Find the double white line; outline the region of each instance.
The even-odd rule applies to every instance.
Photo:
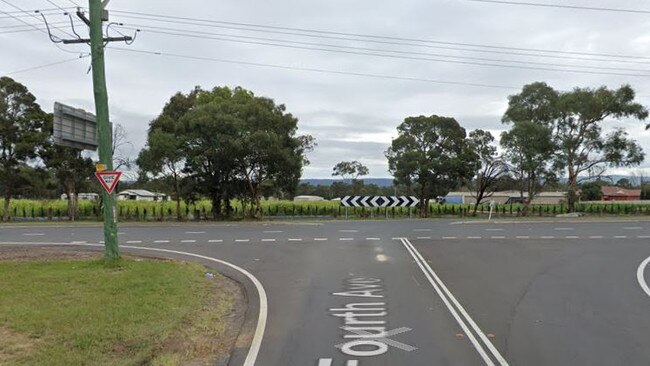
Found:
[[[461,328],[481,357],[487,366],[493,366],[498,365],[503,366],[508,366],[508,363],[478,326],[437,275],[422,256],[406,238],[399,238],[413,258],[444,303]]]

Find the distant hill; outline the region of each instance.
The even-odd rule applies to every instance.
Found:
[[[393,178],[366,178],[361,180],[366,184],[373,184],[382,187],[388,187],[392,186],[393,182]],[[327,186],[331,186],[335,182],[343,180],[339,179],[301,179],[299,183],[307,183],[314,186],[320,185]]]

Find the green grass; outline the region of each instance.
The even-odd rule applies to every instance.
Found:
[[[123,260],[118,267],[108,268],[100,261],[73,261],[0,262],[0,335],[4,334],[6,338],[0,347],[0,364],[15,365],[138,365],[150,362],[157,364],[179,364],[168,360],[184,360],[188,353],[172,354],[161,352],[165,343],[178,336],[178,332],[190,332],[197,327],[205,330],[204,318],[208,318],[221,329],[210,329],[209,334],[225,332],[223,318],[231,309],[232,299],[225,296],[215,303],[208,279],[204,278],[202,267],[198,265],[165,261],[146,260],[142,261]],[[208,301],[212,306],[206,307]]]

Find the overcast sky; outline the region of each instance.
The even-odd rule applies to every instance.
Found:
[[[125,153],[134,155],[145,144],[148,122],[158,114],[166,101],[177,91],[187,92],[194,87],[241,86],[286,105],[287,110],[299,118],[299,133],[314,135],[318,144],[303,175],[308,178],[329,178],[335,162],[357,159],[369,167],[371,177],[389,177],[384,153],[396,133],[396,127],[407,116],[434,114],[455,117],[468,131],[478,128],[490,130],[497,136],[504,128],[500,121],[507,104],[507,96],[518,92],[524,84],[544,80],[558,90],[605,85],[613,89],[629,82],[638,93],[639,102],[650,105],[650,14],[595,11],[535,7],[453,0],[383,2],[373,1],[197,1],[111,0],[111,21],[142,28],[133,45],[110,44],[115,47],[242,62],[406,78],[458,82],[462,85],[304,71],[109,50],[106,59],[111,121],[123,124],[134,147]],[[73,6],[73,2],[87,6],[83,0],[1,0],[0,5],[0,75],[67,59],[87,50],[86,46],[60,46],[64,51],[52,44],[44,33],[37,31],[6,33],[30,28],[2,12],[20,15],[12,4],[26,10]],[[94,111],[89,57],[61,64],[9,75],[28,87],[47,112],[55,101]],[[276,28],[255,28],[258,32],[231,28],[254,28],[222,23],[208,23],[211,27],[182,24],[193,21],[176,19],[174,24],[134,18],[117,10],[256,25],[306,29],[299,31]],[[622,126],[639,141],[649,157],[642,167],[650,175],[650,134],[639,121],[606,122],[605,127]],[[650,5],[641,0],[570,0],[575,5],[650,10]],[[457,43],[505,47],[621,55],[618,59],[553,52],[526,56],[510,54],[531,52],[494,48],[463,46]],[[224,41],[232,40],[389,55],[385,57]],[[450,44],[344,36],[339,34],[311,33],[306,30],[311,30],[446,42]],[[181,29],[199,35],[223,38],[219,40],[154,33],[154,27]],[[471,63],[507,64],[477,59],[508,60],[522,68],[476,65]],[[49,14],[48,20],[70,32],[63,15]],[[581,73],[527,68],[584,70],[597,73]],[[37,18],[24,16],[19,19],[43,27]],[[496,87],[472,86],[462,84],[488,84]],[[437,59],[415,60],[402,57]],[[63,38],[71,38],[55,30]]]

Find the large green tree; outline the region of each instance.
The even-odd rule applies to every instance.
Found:
[[[644,154],[638,143],[629,137],[623,129],[617,128],[605,135],[602,124],[605,119],[618,122],[624,118],[646,119],[649,111],[642,105],[635,101],[635,92],[628,84],[614,90],[602,87],[596,89],[588,88],[577,88],[567,92],[556,91],[545,83],[539,82],[524,86],[521,93],[509,97],[509,106],[503,117],[503,122],[517,124],[530,122],[539,124],[551,129],[554,145],[553,163],[556,171],[566,175],[568,188],[568,205],[570,212],[575,209],[578,185],[583,178],[592,178],[602,175],[608,166],[627,167],[639,165],[644,160]]]
[[[184,176],[183,171],[186,162],[184,149],[186,141],[183,127],[180,122],[181,117],[188,113],[195,103],[199,88],[195,88],[192,92],[187,94],[178,93],[171,97],[164,107],[160,115],[150,122],[145,149],[141,150],[136,161],[142,175],[155,179],[170,180],[172,184],[171,191],[176,202],[177,221],[182,219],[182,213],[180,207],[183,192],[181,184]]]
[[[552,131],[547,127],[531,121],[519,122],[508,131],[502,132],[500,143],[504,151],[504,157],[510,166],[509,170],[519,184],[520,197],[523,203],[523,216],[527,215],[530,203],[548,182],[555,178],[549,161],[553,153]]]
[[[420,204],[420,215],[424,217],[428,214],[429,200],[439,195],[443,195],[463,182],[472,178],[477,158],[467,138],[465,129],[453,118],[432,115],[428,116],[407,117],[397,128],[398,132],[398,137],[392,140],[392,144],[386,152],[389,165],[389,170],[393,175],[396,183],[411,186],[415,185],[419,192]]]
[[[0,189],[4,197],[4,208],[3,220],[8,220],[10,215],[9,208],[10,201],[20,184],[19,168],[37,157],[37,151],[40,146],[45,143],[48,133],[45,128],[47,119],[47,115],[36,102],[36,98],[28,90],[24,85],[8,77],[0,77]]]
[[[261,213],[261,200],[262,188],[269,184],[288,192],[293,192],[297,186],[303,165],[308,163],[304,154],[314,146],[313,137],[296,135],[298,119],[286,111],[285,105],[276,105],[272,99],[256,96],[251,92],[242,88],[217,87],[210,91],[199,91],[196,104],[181,120],[185,139],[184,152],[186,156],[186,171],[199,182],[205,194],[211,198],[213,205],[213,215],[220,215],[224,209],[227,215],[230,208],[230,200],[234,197],[248,198],[253,216],[259,217]]]

